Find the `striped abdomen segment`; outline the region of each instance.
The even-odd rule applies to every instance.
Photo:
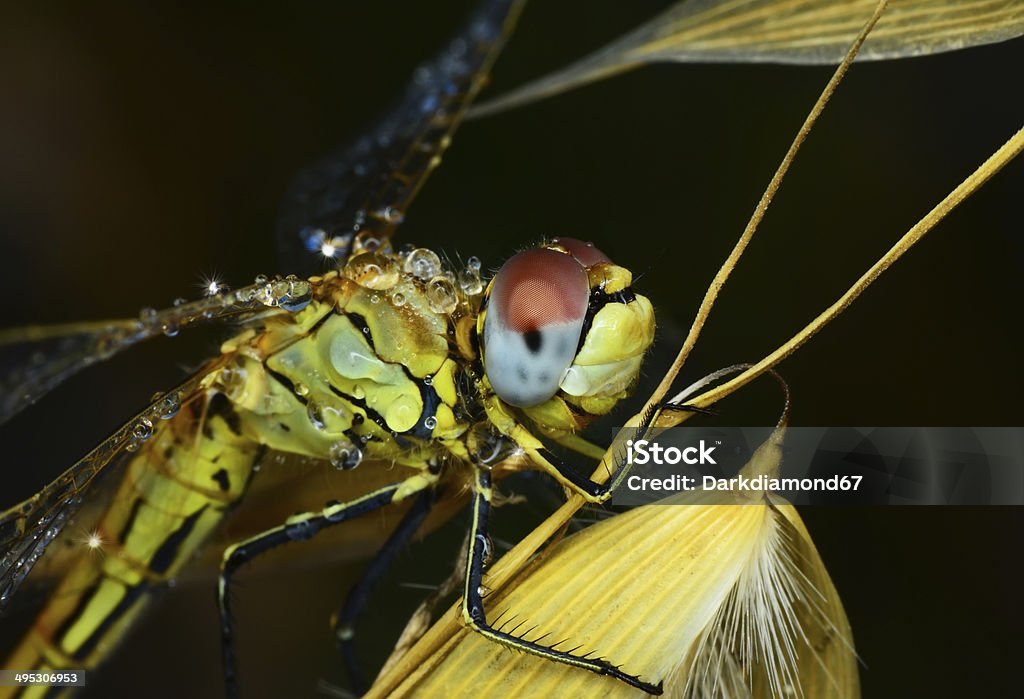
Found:
[[[152,587],[168,580],[187,562],[219,523],[229,507],[242,496],[261,447],[242,436],[238,416],[222,394],[212,393],[193,402],[162,427],[131,459],[117,493],[100,519],[92,540],[101,544],[96,550],[83,552],[45,605],[32,628],[3,666],[18,671],[39,672],[95,668],[110,652],[140,612]],[[25,688],[20,695],[0,687],[0,696],[46,696],[46,687]]]

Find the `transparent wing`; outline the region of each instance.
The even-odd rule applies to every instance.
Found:
[[[311,291],[310,283],[297,279],[275,279],[231,292],[223,291],[199,300],[159,311],[146,308],[137,320],[120,320],[47,326],[32,326],[0,330],[0,425],[67,379],[88,366],[107,359],[138,342],[160,335],[172,335],[195,323],[228,319],[242,319],[277,306],[294,309],[309,299]]]
[[[370,248],[386,242],[403,219],[409,205],[444,152],[465,111],[483,85],[491,67],[511,30],[525,0],[486,0],[464,27],[434,59],[419,66],[400,100],[372,131],[347,147],[302,171],[292,184],[283,203],[277,227],[277,238],[281,260],[287,272],[308,275],[322,271],[326,262],[343,262],[357,238]]]
[[[471,116],[480,116],[516,107],[653,62],[735,63],[834,64],[841,60],[854,36],[872,12],[878,0],[691,0],[673,4],[660,15],[585,58],[473,109]],[[893,0],[859,53],[858,60],[880,60],[925,55],[1011,39],[1024,34],[1024,4],[1019,0]]]
[[[0,513],[0,615],[7,608],[19,586],[82,505],[87,495],[106,469],[118,459],[138,448],[140,442],[148,438],[160,421],[173,417],[182,406],[199,395],[203,379],[221,365],[215,360],[174,390],[160,397],[34,496]]]

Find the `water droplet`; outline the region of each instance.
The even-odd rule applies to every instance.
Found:
[[[162,324],[162,330],[163,334],[169,337],[173,337],[177,335],[180,329],[177,323],[171,322]]]
[[[271,292],[271,285],[267,283],[253,290],[253,300],[254,300],[266,306],[272,306],[276,304]]]
[[[474,462],[483,466],[489,466],[509,456],[513,447],[511,443],[499,433],[488,423],[479,423],[470,430],[467,441],[467,445],[473,458]]]
[[[332,444],[329,448],[328,456],[331,463],[335,468],[342,470],[349,470],[354,468],[359,465],[363,458],[363,454],[361,449],[356,444],[349,440],[342,440]]]
[[[460,272],[459,277],[459,286],[467,295],[476,295],[482,293],[483,289],[483,285],[478,271],[472,268],[468,268]]]
[[[433,416],[429,416],[424,421],[424,426],[429,430],[434,430],[437,426],[437,419]]]
[[[396,208],[391,206],[386,206],[376,211],[375,214],[383,220],[389,223],[400,224],[404,219],[404,214]]]
[[[404,271],[423,281],[431,279],[439,274],[442,269],[441,261],[437,254],[431,250],[424,248],[419,248],[412,251],[405,260],[404,265]]]
[[[228,286],[221,284],[216,278],[204,283],[204,296],[214,296],[229,289]]]
[[[172,303],[174,307],[179,307],[187,303],[187,299],[180,297],[174,299]]]
[[[288,538],[294,541],[299,541],[308,539],[314,535],[317,531],[311,520],[307,519],[301,519],[296,521],[286,522],[284,529],[285,533]]]
[[[268,275],[260,274],[255,277],[254,282],[256,284],[262,285],[268,282]]]
[[[247,377],[247,370],[237,362],[224,366],[219,373],[218,378],[218,382],[223,389],[226,396],[233,401],[237,402],[245,388]]]
[[[308,281],[290,277],[288,280],[289,288],[286,297],[280,301],[281,307],[291,312],[298,312],[307,306],[312,301],[312,286]]]
[[[147,324],[151,323],[155,321],[157,317],[157,312],[154,308],[150,307],[145,307],[140,310],[139,315],[139,320]]]
[[[404,294],[400,292],[396,292],[391,296],[391,300],[394,306],[398,307],[402,307],[406,303],[406,299]]]
[[[283,300],[287,298],[291,287],[290,283],[282,279],[278,279],[270,283],[270,294],[275,304],[279,304]]]
[[[400,271],[392,256],[377,252],[363,252],[351,258],[345,266],[343,273],[345,277],[349,278],[364,287],[376,290],[386,290],[395,286],[400,278]]]
[[[132,430],[132,436],[134,440],[145,441],[153,434],[153,423],[147,418],[142,418],[137,421]]]
[[[321,431],[325,429],[325,424],[319,404],[312,400],[307,403],[307,415],[311,423],[316,429]]]
[[[433,376],[429,375],[423,378],[423,383],[428,386],[431,386],[433,382]]]
[[[435,276],[428,284],[426,290],[426,296],[430,307],[434,312],[439,313],[449,314],[454,311],[458,303],[458,298],[454,286],[450,280],[443,276]]]
[[[160,402],[157,407],[157,412],[159,417],[164,420],[172,418],[179,412],[181,405],[181,400],[178,392],[173,392],[166,395]]]
[[[354,237],[352,246],[353,254],[358,254],[366,252],[373,252],[386,251],[386,242],[369,230],[361,230]],[[359,219],[355,225],[355,230],[359,230],[364,219]]]
[[[366,394],[365,390],[362,386],[357,384],[353,387],[352,394],[357,400],[361,400],[365,398]]]

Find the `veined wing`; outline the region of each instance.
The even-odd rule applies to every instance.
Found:
[[[34,496],[0,513],[0,615],[4,611],[22,582],[79,509],[90,490],[107,467],[127,453],[136,450],[142,442],[149,438],[160,421],[172,418],[181,407],[200,395],[202,382],[212,372],[219,368],[221,363],[214,361],[174,390],[160,397]]]
[[[373,130],[351,145],[309,167],[296,177],[283,203],[277,227],[278,246],[285,271],[298,274],[315,274],[323,269],[325,261],[343,263],[355,243],[371,248],[386,243],[404,218],[407,208],[441,157],[466,110],[484,84],[491,67],[511,31],[525,0],[486,0],[460,31],[434,59],[419,66],[401,99]]]
[[[132,319],[45,326],[32,326],[0,330],[0,425],[67,379],[88,366],[104,360],[137,343],[156,336],[177,334],[181,329],[199,322],[230,319],[243,319],[275,307],[294,310],[309,300],[311,286],[306,281],[295,279],[275,279],[234,291],[218,290],[208,297],[162,310],[145,309],[137,320]]]
[[[651,20],[581,60],[472,109],[471,117],[500,112],[551,96],[654,62],[731,63],[837,64],[879,0],[686,0],[675,3]],[[1011,39],[1024,34],[1024,4],[1018,0],[893,0],[858,54],[858,60],[882,60],[931,54]]]

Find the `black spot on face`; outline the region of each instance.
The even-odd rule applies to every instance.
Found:
[[[542,343],[542,336],[539,330],[531,330],[524,333],[523,337],[526,345],[531,353],[536,353],[540,350]]]
[[[517,367],[517,377],[522,381],[528,381],[528,375],[524,367]]]

